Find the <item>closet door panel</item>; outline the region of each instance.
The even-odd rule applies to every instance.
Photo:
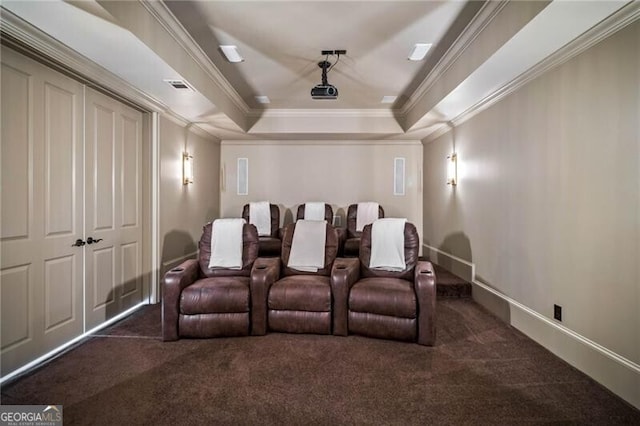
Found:
[[[2,141],[2,216],[0,288],[2,336],[1,359],[3,375],[23,365],[81,334],[83,329],[82,300],[83,248],[72,246],[76,239],[83,237],[83,187],[81,182],[83,170],[82,115],[83,88],[81,84],[6,48],[2,48],[2,109],[1,113]]]
[[[2,207],[0,234],[3,241],[29,239],[30,219],[32,212],[32,173],[31,166],[33,147],[33,131],[32,127],[33,113],[33,92],[31,75],[4,62],[1,69],[2,105],[2,125],[1,129],[2,149],[1,177],[3,181],[1,195]]]
[[[83,266],[84,248],[72,245],[78,239],[82,239],[84,231],[83,160],[83,85],[41,65],[42,69],[42,118],[37,120],[42,126],[41,144],[42,160],[37,162],[43,169],[43,181],[35,181],[35,194],[44,207],[36,215],[44,215],[36,221],[43,221],[41,246],[42,250],[42,263],[38,266],[42,273],[38,292],[40,300],[38,312],[43,322],[42,326],[44,346],[48,351],[83,333]],[[35,133],[40,136],[40,129]]]
[[[115,182],[119,172],[119,146],[117,139],[120,131],[117,127],[118,103],[114,100],[93,90],[86,89],[85,110],[86,123],[85,128],[86,170],[85,176],[86,194],[86,236],[101,241],[85,246],[87,251],[86,264],[86,298],[85,311],[88,330],[98,325],[119,312],[118,300],[116,296],[119,265],[119,242],[120,236],[115,222],[118,199]]]
[[[141,202],[141,155],[142,115],[117,101],[93,90],[87,89],[85,103],[86,113],[85,142],[87,171],[86,176],[86,216],[88,220],[86,236],[101,241],[86,246],[87,300],[85,307],[88,329],[94,327],[142,301]]]
[[[121,239],[120,243],[121,267],[120,283],[122,284],[120,296],[121,309],[125,310],[143,301],[142,258],[142,202],[141,198],[142,190],[142,115],[137,111],[123,105],[120,111],[121,133],[122,137],[120,141],[122,154],[121,167],[120,194],[120,213]]]

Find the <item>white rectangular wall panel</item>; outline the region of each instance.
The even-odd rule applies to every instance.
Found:
[[[249,185],[248,176],[249,171],[248,168],[248,158],[238,158],[237,163],[237,195],[248,195],[248,183]]]
[[[394,195],[403,196],[405,195],[405,158],[401,157],[395,157],[394,160]]]

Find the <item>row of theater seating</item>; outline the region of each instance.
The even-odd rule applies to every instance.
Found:
[[[338,235],[338,256],[343,257],[358,257],[360,243],[360,239],[362,232],[357,230],[357,218],[358,204],[352,204],[348,206],[347,217],[347,224],[346,229],[342,228],[336,228]],[[280,211],[278,206],[274,204],[270,204],[271,226],[271,234],[267,236],[260,236],[259,252],[259,256],[264,257],[275,257],[280,256],[282,241],[282,228],[280,228]],[[333,223],[333,210],[330,204],[325,203],[325,209],[324,218],[329,224]],[[242,217],[250,224],[250,204],[244,204],[242,212]],[[305,218],[305,204],[300,204],[297,209],[296,220],[301,220]],[[385,218],[385,213],[382,206],[378,206],[378,218]]]
[[[369,267],[373,244],[372,225],[367,225],[362,231],[358,258],[338,258],[339,234],[332,225],[326,223],[326,236],[323,267],[314,272],[305,272],[288,267],[296,227],[299,221],[283,227],[281,253],[279,257],[258,257],[259,240],[256,226],[247,223],[242,226],[242,269],[210,268],[212,236],[212,223],[205,225],[199,244],[199,258],[188,260],[166,273],[164,280],[163,307],[163,337],[165,341],[176,340],[180,337],[203,338],[228,336],[264,335],[269,331],[281,332],[329,334],[345,336],[351,333],[373,337],[416,342],[422,345],[433,345],[435,341],[435,310],[436,304],[435,273],[430,262],[418,260],[419,239],[415,226],[407,221],[404,225],[404,249],[405,269],[396,271],[381,270]]]

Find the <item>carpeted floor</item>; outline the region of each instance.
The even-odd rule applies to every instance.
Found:
[[[2,388],[2,404],[63,404],[64,424],[112,425],[129,424],[395,424],[507,425],[518,424],[640,424],[640,412],[517,331],[501,322],[467,297],[438,300],[438,339],[435,347],[360,337],[272,334],[266,336],[201,340],[160,341],[160,306],[156,305],[144,308],[40,369]]]

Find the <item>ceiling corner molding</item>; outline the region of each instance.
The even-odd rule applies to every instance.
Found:
[[[120,99],[139,108],[150,111],[163,112],[169,111],[169,107],[157,99],[140,90],[121,78],[38,29],[6,9],[2,9],[0,16],[0,26],[2,33],[10,37],[7,44],[25,51],[51,66],[58,68],[84,83],[97,89],[105,90]]]
[[[179,45],[201,68],[211,79],[246,116],[251,112],[249,107],[238,93],[222,74],[211,60],[169,9],[162,1],[139,0],[143,6],[157,21]]]
[[[466,50],[480,34],[493,20],[506,5],[509,1],[486,1],[480,10],[440,59],[429,73],[425,79],[418,87],[399,111],[399,116],[406,116],[411,109],[422,99],[431,88],[446,72]]]
[[[536,78],[566,62],[622,29],[640,18],[640,2],[634,1],[629,3],[593,27],[528,70],[490,94],[451,120],[454,126],[460,125],[482,111],[490,107]],[[438,129],[426,137],[429,141],[438,137],[444,133]]]
[[[392,110],[384,109],[275,109],[259,110],[253,109],[248,115],[255,118],[344,118],[355,118],[359,117],[368,118],[395,118],[395,114]]]
[[[192,122],[177,114],[171,110],[167,110],[162,115],[163,117],[184,128],[201,137],[209,139],[214,138],[218,144],[221,140],[218,136],[200,126],[199,123]]]

